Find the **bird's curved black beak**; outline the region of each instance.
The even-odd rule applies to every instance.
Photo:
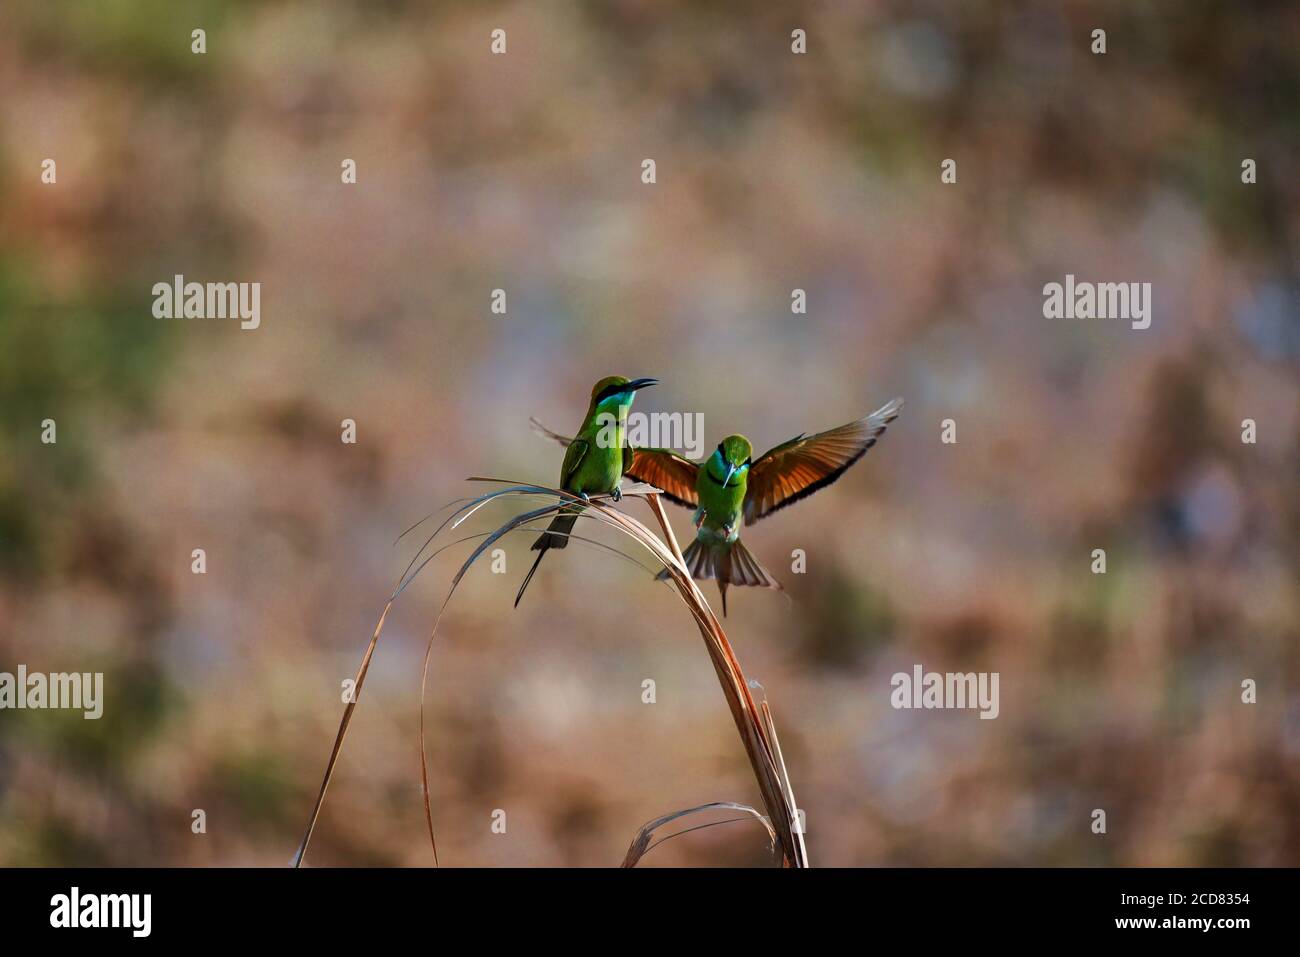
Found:
[[[636,391],[657,384],[660,380],[653,378],[639,378],[629,381],[627,388],[631,391]]]

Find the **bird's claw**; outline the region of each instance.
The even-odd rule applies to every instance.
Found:
[[[621,501],[622,495],[621,489],[619,486],[615,486],[612,490],[611,495],[613,502],[617,503]]]

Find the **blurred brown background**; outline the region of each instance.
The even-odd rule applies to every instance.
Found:
[[[609,373],[662,378],[636,409],[704,412],[708,443],[742,430],[761,448],[862,415],[897,394],[908,404],[881,444],[833,488],[747,531],[746,541],[793,595],[734,591],[727,626],[743,663],[771,698],[816,864],[1300,864],[1300,427],[1298,7],[1280,3],[487,4],[7,0],[0,26],[0,670],[105,671],[105,715],[0,711],[0,864],[286,864],[297,845],[341,711],[340,693],[414,544],[397,533],[486,474],[554,483],[561,453],[529,432],[530,414],[563,431],[577,426],[592,381]],[[759,803],[740,744],[693,624],[669,590],[588,548],[549,557],[517,612],[510,605],[529,558],[524,535],[509,544],[506,576],[475,567],[439,631],[428,696],[435,824],[444,865],[615,865],[641,822],[715,799]],[[419,790],[417,719],[423,646],[461,549],[430,566],[397,606],[379,649],[308,860],[317,865],[429,865]],[[889,677],[913,666],[1001,673],[1001,717],[891,709]],[[1122,321],[1044,320],[1041,288],[1070,272],[1084,280],[1153,282],[1154,324],[1142,333]],[[262,325],[153,319],[151,285],[179,273],[192,280],[262,282]],[[644,864],[769,863],[758,827],[732,824],[695,832],[650,853]],[[508,316],[489,313],[492,289],[508,291]],[[489,54],[490,30],[507,30],[508,54]],[[958,160],[958,184],[940,185],[940,161]],[[807,289],[808,315],[790,315],[793,288]],[[1108,834],[1089,832],[1091,809],[1107,809]],[[791,549],[807,550],[808,574],[790,574]],[[1259,704],[1240,703],[1243,678],[1259,682]],[[1093,28],[1108,30],[1106,55],[1088,52]],[[358,444],[339,442],[341,419],[357,420]],[[45,417],[58,420],[58,445],[39,442]],[[1089,573],[1095,547],[1108,550],[1108,574]],[[340,183],[342,159],[357,160],[358,184]],[[639,182],[644,157],[657,160],[657,185]],[[794,28],[808,31],[807,55],[789,52]],[[207,54],[189,52],[193,28],[207,30]],[[208,833],[191,834],[191,809],[207,811]],[[58,161],[57,185],[39,181],[44,158]],[[944,418],[957,421],[957,445],[939,443]],[[1245,417],[1258,422],[1258,444],[1239,441]],[[207,549],[207,575],[189,572],[196,547]],[[1258,162],[1258,184],[1240,182],[1245,157]],[[642,679],[657,681],[657,704],[641,704]]]

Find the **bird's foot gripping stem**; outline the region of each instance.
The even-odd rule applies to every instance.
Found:
[[[617,503],[621,501],[622,496],[621,487],[617,485],[615,485],[611,492],[611,495],[613,502]]]

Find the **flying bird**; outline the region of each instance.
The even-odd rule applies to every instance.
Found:
[[[751,554],[740,540],[741,523],[749,525],[832,484],[870,449],[900,412],[903,402],[896,398],[868,416],[827,431],[811,435],[802,434],[769,450],[755,462],[750,441],[739,433],[725,437],[710,457],[699,464],[665,449],[637,448],[626,473],[632,478],[658,487],[671,502],[695,509],[694,522],[698,534],[683,556],[687,568],[696,580],[717,580],[725,615],[727,586],[753,586],[780,589],[781,585]],[[534,421],[535,427],[554,440],[567,443],[567,438],[548,431]],[[666,568],[658,577],[669,577]]]
[[[637,391],[657,383],[658,379],[644,378],[630,380],[620,375],[601,378],[592,388],[589,406],[576,436],[563,442],[567,447],[561,471],[559,487],[586,500],[591,494],[612,493],[616,502],[619,498],[619,484],[632,459],[632,451],[626,447],[627,416]],[[572,528],[585,505],[573,502],[560,511],[548,527],[531,547],[540,553],[520,586],[515,601],[516,608],[547,550],[566,548]]]

